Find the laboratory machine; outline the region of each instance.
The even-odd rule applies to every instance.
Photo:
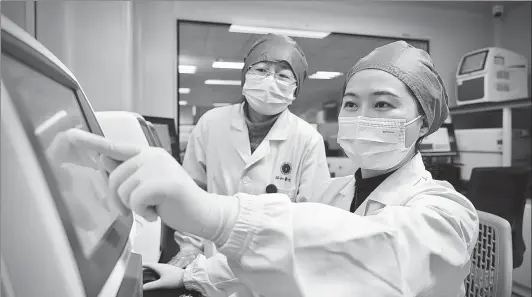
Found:
[[[106,138],[116,142],[125,143],[140,147],[157,146],[155,138],[147,123],[142,116],[131,112],[121,111],[107,111],[103,112],[96,112],[96,117],[101,127]],[[141,255],[143,262],[159,262],[161,252],[162,223],[159,217],[155,222],[149,222],[139,215],[133,214],[134,218],[134,224],[130,235],[130,239],[133,251]]]
[[[457,86],[456,99],[457,105],[491,102],[496,102],[527,98],[529,97],[529,63],[525,57],[511,51],[502,48],[490,47],[468,53],[462,57],[459,63],[456,76]]]
[[[1,158],[2,165],[1,188],[1,280],[2,296],[14,297],[19,296],[89,297],[98,296],[142,296],[142,269],[140,256],[131,252],[129,236],[133,222],[133,215],[112,199],[107,184],[107,176],[98,169],[96,153],[86,152],[81,154],[69,145],[64,132],[72,128],[79,128],[99,135],[103,135],[89,102],[76,78],[55,56],[36,40],[2,15],[1,24]]]
[[[1,137],[0,148],[2,169],[0,189],[1,193],[0,226],[2,237],[0,244],[0,295],[8,297],[30,296],[79,297],[103,297],[180,296],[184,294],[195,294],[184,289],[148,291],[142,292],[143,282],[158,279],[158,275],[151,270],[142,268],[142,256],[132,251],[132,237],[139,242],[139,237],[131,236],[135,215],[112,198],[108,183],[108,173],[102,170],[97,153],[74,149],[64,133],[73,128],[81,129],[101,136],[106,136],[81,86],[68,68],[40,43],[11,21],[1,16],[1,108],[0,127]],[[137,119],[137,126],[141,126],[141,132],[128,136],[143,140],[150,139],[149,127],[142,131],[142,125]],[[159,250],[153,251],[150,247],[147,251],[156,260]],[[160,237],[160,229],[148,234]],[[134,248],[144,251],[133,242]]]
[[[503,139],[503,132],[502,128],[486,128],[482,129],[456,129],[456,139],[458,147],[460,162],[462,165],[461,176],[463,180],[469,180],[471,175],[472,169],[476,167],[497,167],[504,166],[503,161],[503,150],[504,146]],[[531,140],[529,131],[524,129],[513,129],[511,139],[511,166],[516,167],[529,167],[531,159]]]
[[[419,150],[423,158],[426,169],[431,173],[433,178],[435,179],[448,181],[450,183],[458,190],[464,186],[461,177],[461,165],[458,160],[458,149],[454,126],[449,119],[436,131],[423,139],[419,146]]]

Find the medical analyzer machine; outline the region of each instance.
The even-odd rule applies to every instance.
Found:
[[[517,99],[528,98],[529,94],[529,75],[528,77],[529,65],[527,59],[523,56],[502,48],[492,47],[472,51],[463,56],[458,66],[456,77],[457,83],[457,104],[461,105],[488,102],[495,102],[513,100]]]
[[[139,227],[139,219],[114,199],[108,184],[108,176],[99,163],[99,155],[92,151],[75,149],[67,138],[66,131],[75,128],[105,137],[116,138],[119,131],[112,124],[103,130],[81,86],[68,68],[38,41],[7,18],[1,16],[1,140],[0,145],[2,168],[0,188],[1,193],[0,224],[2,239],[0,243],[0,293],[1,297],[38,296],[71,297],[153,297],[192,295],[196,294],[184,288],[155,290],[143,292],[142,284],[161,277],[152,271],[142,267],[142,257],[156,262],[160,255],[161,227],[160,221]],[[124,141],[136,141],[145,145],[157,145],[157,140],[151,133],[150,124],[140,117],[133,115],[134,133],[130,133]],[[150,239],[154,242],[145,245]]]
[[[131,144],[138,147],[158,146],[147,123],[142,116],[131,112],[119,111],[107,111],[105,112],[96,112],[96,117],[105,135],[105,137],[113,141]],[[138,215],[134,214],[134,224],[130,236],[130,240],[132,244],[132,250],[142,256],[142,262],[158,262],[161,254],[162,223],[159,217],[155,222],[150,222]]]
[[[0,243],[1,269],[1,295],[9,297],[25,296],[85,297],[110,296],[142,296],[142,269],[140,256],[131,252],[129,236],[133,222],[133,214],[111,198],[106,173],[100,170],[97,154],[92,152],[81,153],[70,145],[65,132],[73,127],[104,136],[92,108],[76,78],[56,57],[34,38],[3,16],[1,20],[1,159],[2,164],[0,224],[2,239]]]

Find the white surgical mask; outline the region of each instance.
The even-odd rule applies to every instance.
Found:
[[[285,110],[294,100],[294,93],[296,86],[295,84],[287,85],[276,82],[273,76],[264,77],[253,75],[246,75],[246,80],[243,89],[243,94],[253,110],[264,115],[275,115]]]
[[[387,170],[393,168],[402,161],[411,150],[416,142],[406,148],[405,140],[407,126],[418,120],[422,116],[419,116],[409,122],[403,119],[389,119],[358,117],[339,117],[338,121],[339,125],[338,136],[337,140],[339,144],[351,160],[361,168],[365,169],[380,170]]]

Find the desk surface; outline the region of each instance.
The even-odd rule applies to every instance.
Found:
[[[521,99],[513,100],[497,102],[487,102],[472,104],[460,105],[454,106],[449,108],[451,115],[464,114],[478,112],[482,112],[496,110],[500,110],[504,108],[530,108],[532,104],[531,98],[523,98]]]

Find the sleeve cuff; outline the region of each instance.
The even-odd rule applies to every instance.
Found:
[[[201,259],[198,258],[203,256],[199,256],[195,261],[186,267],[184,271],[183,282],[184,285],[187,290],[191,290],[200,292],[203,296],[207,296],[206,292],[203,289],[199,284],[199,283],[194,280],[194,274],[197,273],[197,261]]]
[[[239,202],[239,211],[236,222],[233,226],[225,226],[230,229],[229,237],[226,242],[221,244],[217,243],[220,252],[224,254],[228,258],[233,260],[239,262],[244,253],[249,250],[254,248],[254,239],[256,235],[263,227],[264,221],[269,219],[272,205],[281,204],[290,204],[290,200],[286,195],[278,194],[268,194],[268,197],[257,196],[240,193],[235,195]]]

